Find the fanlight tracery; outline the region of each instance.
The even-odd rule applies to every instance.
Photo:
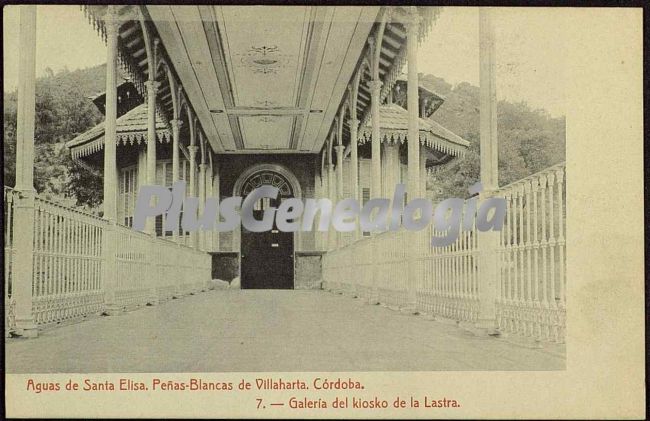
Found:
[[[286,178],[277,172],[265,170],[253,174],[245,181],[240,194],[244,197],[246,196],[255,189],[264,185],[270,185],[278,188],[279,192],[278,197],[281,198],[293,197],[293,192],[290,184]]]

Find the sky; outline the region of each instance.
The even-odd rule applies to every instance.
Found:
[[[513,101],[524,101],[534,108],[544,108],[553,116],[565,115],[564,44],[564,14],[561,9],[539,8],[499,8],[493,13],[496,32],[497,98]],[[474,7],[444,7],[424,42],[419,46],[418,63],[418,72],[434,74],[452,84],[467,82],[479,86],[479,70],[478,9]],[[57,71],[67,67],[70,71],[104,63],[106,51],[104,43],[85,18],[78,6],[48,5],[38,5],[37,10],[37,53],[36,60],[37,76],[44,76],[47,68]],[[5,91],[12,90],[17,86],[19,13],[17,6],[5,6],[3,10],[3,37],[4,57],[3,64]]]

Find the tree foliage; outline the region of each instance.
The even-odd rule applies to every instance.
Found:
[[[499,185],[503,186],[542,170],[552,165],[565,160],[565,117],[553,118],[544,110],[531,109],[525,102],[514,103],[500,100],[497,106],[497,125],[499,156]],[[468,186],[480,180],[480,141],[479,88],[464,82],[454,86],[432,75],[420,75],[420,81],[425,87],[443,95],[446,99],[444,103],[431,118],[470,142],[470,146],[465,156],[450,163],[429,178],[428,185],[434,192],[434,200],[440,200],[451,197],[468,197]]]
[[[52,197],[75,199],[79,205],[97,206],[101,201],[101,191],[96,187],[101,185],[101,177],[87,170],[72,160],[64,143],[94,126],[103,118],[88,96],[102,92],[104,84],[104,65],[72,72],[65,69],[57,73],[46,71],[46,76],[36,79],[36,106],[34,144],[34,187],[40,193]],[[16,120],[16,109],[17,93],[5,93],[4,112],[4,185],[15,186]]]

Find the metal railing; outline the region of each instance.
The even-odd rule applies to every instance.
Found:
[[[380,303],[391,307],[412,308],[417,311],[459,321],[474,322],[478,321],[482,295],[481,275],[488,272],[481,266],[480,257],[490,242],[481,245],[481,235],[474,226],[471,230],[461,230],[457,241],[447,247],[434,247],[429,243],[433,235],[443,235],[434,229],[433,224],[421,231],[411,232],[403,230],[382,233],[369,238],[365,238],[328,253],[323,258],[323,289],[360,297],[372,303]],[[497,190],[492,196],[505,198],[507,204],[506,219],[496,247],[497,265],[495,291],[486,295],[494,299],[494,320],[501,331],[545,341],[563,342],[565,333],[566,287],[565,228],[566,203],[565,182],[565,164],[561,163]]]
[[[13,298],[12,281],[14,254],[14,205],[17,199],[17,193],[12,189],[5,187],[3,191],[4,206],[3,213],[4,241],[4,297],[5,319],[5,330],[7,336],[11,330],[15,325],[15,301]]]
[[[211,258],[208,254],[174,242],[136,231],[124,226],[110,224],[105,220],[94,215],[40,198],[35,196],[33,203],[33,218],[21,222],[33,225],[31,305],[34,322],[39,326],[51,325],[93,314],[102,313],[106,307],[107,284],[113,286],[116,306],[123,309],[157,302],[208,289],[211,277]],[[16,251],[13,246],[16,233],[14,212],[16,204],[21,200],[20,193],[5,186],[4,193],[5,275],[5,323],[6,333],[15,330],[14,269],[12,265]],[[106,247],[106,230],[113,230],[115,242],[111,247]],[[105,270],[108,261],[116,262],[113,270]],[[113,277],[112,282],[107,282],[106,276]],[[109,253],[116,253],[111,260]]]
[[[470,230],[460,232],[458,240],[449,246],[441,247],[434,247],[430,244],[432,236],[439,236],[443,235],[430,226],[424,232],[424,238],[418,242],[420,252],[417,259],[418,275],[418,282],[416,288],[417,308],[424,312],[452,319],[473,322],[478,319],[479,287],[478,241],[479,237],[475,227]]]
[[[508,332],[535,337],[540,340],[563,341],[565,333],[566,303],[566,255],[565,247],[566,227],[565,223],[566,213],[565,164],[559,164],[499,189],[498,194],[507,200],[506,222],[500,238],[501,274],[497,304],[497,318],[500,328]]]
[[[36,197],[34,203],[33,234],[33,252],[32,309],[35,322],[40,325],[58,322],[101,311],[103,299],[101,278],[102,262],[102,238],[104,221],[98,217]]]

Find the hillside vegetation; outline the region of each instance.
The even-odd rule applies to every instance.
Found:
[[[103,91],[105,86],[105,65],[81,70],[50,72],[37,80],[36,92],[35,175],[35,187],[39,193],[55,198],[73,199],[77,204],[94,208],[101,203],[101,173],[93,173],[73,162],[63,143],[101,122],[102,116],[89,98]],[[500,101],[498,105],[498,125],[500,185],[505,185],[565,159],[565,118],[553,118],[543,110],[534,110],[524,103]],[[462,83],[454,86],[432,75],[420,75],[421,84],[445,96],[446,101],[432,118],[472,143],[470,149],[464,158],[450,164],[429,179],[428,184],[434,191],[434,200],[449,197],[466,197],[468,186],[479,180],[479,88],[468,83]],[[4,114],[4,184],[9,187],[15,185],[16,92],[5,93]]]
[[[565,117],[553,118],[544,110],[532,109],[524,102],[514,103],[500,100],[497,107],[497,126],[499,149],[499,185],[503,186],[565,160]],[[430,89],[444,96],[446,100],[433,116],[433,120],[438,122],[470,142],[470,147],[464,158],[452,162],[428,180],[428,187],[434,190],[434,200],[452,197],[468,197],[467,188],[480,179],[479,114],[479,88],[468,83],[463,83],[453,86],[441,79],[431,75],[420,75],[421,84]]]

